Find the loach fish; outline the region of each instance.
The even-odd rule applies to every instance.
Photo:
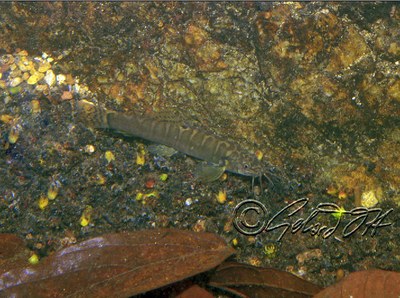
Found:
[[[127,114],[108,110],[85,100],[78,101],[78,110],[81,120],[91,127],[114,130],[126,136],[141,138],[155,143],[167,146],[191,156],[204,161],[200,163],[196,171],[197,176],[203,181],[213,181],[217,179],[226,171],[255,178],[264,175],[262,163],[254,155],[243,150],[237,145],[224,140],[214,135],[205,133],[197,129],[186,127],[170,121],[162,121],[151,117],[134,114]]]

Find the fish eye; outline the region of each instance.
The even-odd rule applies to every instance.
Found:
[[[244,169],[248,169],[249,168],[248,164],[244,164]]]

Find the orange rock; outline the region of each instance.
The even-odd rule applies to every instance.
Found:
[[[68,91],[64,91],[61,97],[62,100],[71,100],[73,97],[72,93]]]
[[[193,25],[189,25],[189,26],[184,37],[185,43],[191,46],[198,46],[204,43],[208,37],[208,36],[207,32],[200,28]]]

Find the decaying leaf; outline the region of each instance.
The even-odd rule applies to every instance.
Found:
[[[64,249],[44,259],[36,266],[17,267],[0,274],[0,296],[27,297],[33,293],[41,297],[57,297],[61,296],[84,297],[127,297],[161,287],[208,270],[218,265],[234,252],[219,236],[208,233],[197,233],[189,231],[169,229],[154,229],[141,231],[110,234],[94,238]]]
[[[209,284],[214,287],[232,293],[241,297],[297,297],[311,297],[320,291],[320,287],[293,275],[287,272],[274,269],[256,267],[244,264],[231,262],[226,262],[217,268],[215,275],[212,276]]]
[[[316,295],[315,298],[343,298],[352,297],[375,298],[379,297],[392,298],[396,298],[400,297],[400,273],[396,272],[374,269],[365,271],[353,272],[336,284],[325,289]]]
[[[0,273],[8,271],[9,269],[28,264],[29,252],[25,246],[24,242],[20,238],[15,235],[11,234],[0,234]]]
[[[192,298],[194,297],[199,298],[213,298],[214,296],[209,292],[203,288],[197,285],[192,285],[192,286],[188,288],[175,297],[178,298]]]

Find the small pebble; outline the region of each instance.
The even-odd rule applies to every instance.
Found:
[[[149,189],[150,189],[154,188],[155,184],[155,179],[151,178],[147,180],[145,184],[145,187]]]
[[[32,114],[40,113],[41,112],[40,101],[38,100],[32,100],[31,103],[31,110]]]
[[[192,198],[187,198],[185,201],[185,205],[188,206],[192,205],[193,201]]]
[[[39,263],[39,259],[38,255],[34,254],[32,254],[32,255],[28,260],[28,261],[31,265],[35,265]]]
[[[105,157],[108,163],[109,163],[114,160],[115,160],[115,157],[113,153],[114,152],[108,151],[105,152]]]
[[[23,82],[23,79],[19,77],[16,77],[12,79],[9,84],[10,87],[15,87],[19,85],[19,84]]]
[[[59,190],[59,189],[61,185],[57,180],[56,182],[52,182],[49,187],[47,194],[47,196],[49,200],[53,200],[58,196]]]
[[[84,148],[84,150],[85,152],[90,154],[94,152],[95,152],[95,146],[91,145],[86,145]]]
[[[56,76],[57,83],[60,85],[61,85],[65,82],[66,78],[66,76],[62,74],[60,74]]]
[[[0,116],[0,121],[4,122],[5,123],[9,123],[15,118],[10,115],[4,114],[3,114],[1,115]]]
[[[61,94],[61,99],[64,100],[71,100],[73,97],[72,93],[68,91],[64,91],[62,95]]]
[[[28,56],[28,52],[26,50],[22,50],[18,52],[17,55],[22,56]]]
[[[345,271],[343,269],[339,268],[338,270],[337,268],[336,275],[336,281],[338,281],[342,279],[345,275]]]
[[[160,180],[164,182],[168,179],[168,174],[164,173],[160,175]]]
[[[374,207],[379,202],[375,192],[374,190],[370,190],[370,191],[363,192],[361,196],[361,204],[363,207],[370,208]]]
[[[44,79],[47,85],[51,86],[50,87],[54,85],[56,80],[56,77],[53,71],[52,70],[48,70],[45,75]]]
[[[27,81],[28,84],[33,85],[35,84],[43,78],[44,76],[43,74],[39,72],[35,72],[35,73],[31,75]]]
[[[227,198],[226,191],[224,190],[221,191],[220,190],[216,197],[218,203],[223,204],[225,203]]]
[[[18,126],[13,126],[10,131],[8,138],[8,142],[11,144],[15,144],[19,138],[19,133],[20,135],[19,128]]]
[[[255,152],[255,154],[257,159],[261,161],[263,157],[263,155],[262,151],[258,150]]]
[[[25,82],[26,81],[30,78],[30,74],[28,72],[24,72],[26,73],[23,73],[22,78]]]
[[[38,205],[41,210],[43,210],[48,206],[49,200],[46,196],[42,196],[39,198]]]
[[[51,67],[50,63],[46,62],[41,62],[43,63],[40,63],[38,68],[38,72],[43,73],[47,72]]]
[[[87,206],[86,206],[82,213],[81,217],[80,218],[80,224],[82,227],[86,227],[90,222],[91,220],[91,216],[93,212],[93,207],[89,205]]]

